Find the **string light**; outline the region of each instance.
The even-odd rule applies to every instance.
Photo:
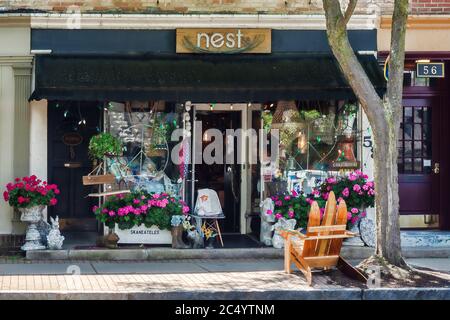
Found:
[[[233,104],[230,104],[230,108],[232,111],[234,107]]]

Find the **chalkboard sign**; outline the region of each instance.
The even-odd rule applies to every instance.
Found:
[[[417,65],[417,77],[420,78],[444,78],[445,76],[445,68],[444,63],[426,63],[418,62]]]

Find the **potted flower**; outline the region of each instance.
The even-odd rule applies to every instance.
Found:
[[[106,156],[118,156],[122,154],[122,150],[123,146],[119,139],[115,137],[109,133],[104,132],[99,134],[92,137],[89,144],[89,152],[90,156],[94,159],[98,159],[102,160]]]
[[[21,212],[21,221],[28,222],[29,224],[26,234],[26,241],[22,248],[23,251],[45,249],[45,246],[41,242],[41,237],[37,229],[36,224],[43,218],[43,211],[46,206],[53,206],[57,204],[56,196],[61,192],[55,184],[49,184],[45,181],[38,179],[34,174],[28,177],[16,178],[15,181],[7,184],[6,189],[3,194],[4,199],[8,204]]]
[[[205,248],[210,249],[214,248],[214,243],[216,239],[217,233],[212,227],[207,227],[205,223],[204,222],[201,228],[201,229],[205,239]]]
[[[187,215],[189,212],[189,208],[184,202],[166,193],[149,193],[145,191],[134,191],[130,193],[111,196],[99,207],[95,206],[93,211],[97,219],[103,223],[112,231],[117,225],[119,238],[122,238],[120,231],[133,229],[137,232],[131,233],[140,236],[140,235],[149,236],[162,233],[164,231],[168,232],[170,238],[170,231],[172,227],[172,216],[177,215]],[[142,228],[147,228],[147,230],[142,230]]]
[[[358,169],[344,176],[338,177],[330,177],[314,188],[311,194],[305,195],[293,191],[289,194],[280,195],[271,197],[274,203],[274,211],[268,210],[267,214],[274,214],[276,221],[282,218],[289,219],[296,219],[297,223],[297,227],[305,228],[307,224],[310,207],[313,200],[318,203],[322,215],[323,217],[326,201],[331,190],[338,197],[337,201],[344,199],[349,210],[347,214],[347,228],[356,233],[360,233],[360,222],[367,216],[366,209],[374,206],[375,197],[374,182],[368,180],[368,176],[363,173]],[[349,241],[359,241],[359,238],[354,238]]]
[[[358,225],[361,219],[366,216],[366,209],[374,206],[375,197],[374,182],[372,181],[368,181],[368,176],[363,173],[359,169],[342,177],[328,177],[320,186],[318,190],[325,199],[327,198],[330,191],[334,192],[337,198],[338,202],[342,199],[344,199],[349,209],[348,215],[348,227],[351,228]]]

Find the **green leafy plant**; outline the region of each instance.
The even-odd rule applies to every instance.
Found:
[[[109,133],[100,133],[100,134],[93,136],[90,141],[89,146],[89,153],[92,158],[97,159],[102,159],[106,155],[114,155],[116,156],[121,155],[123,147],[119,139],[115,137]]]

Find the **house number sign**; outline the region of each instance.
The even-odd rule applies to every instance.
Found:
[[[244,29],[238,28],[234,29],[222,29],[217,28],[213,29],[176,29],[176,52],[179,53],[228,54],[249,53],[251,54],[266,53],[271,53],[271,29]]]
[[[417,77],[422,78],[444,78],[445,76],[445,64],[443,63],[428,63],[418,62],[417,65]]]

